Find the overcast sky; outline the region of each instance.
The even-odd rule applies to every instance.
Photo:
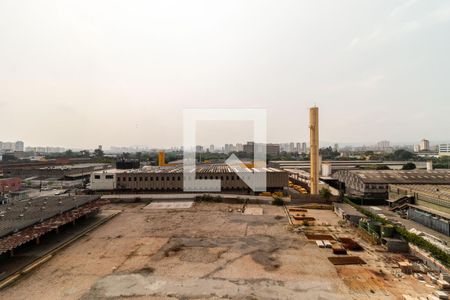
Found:
[[[396,142],[419,141],[423,136],[433,141],[450,141],[450,1],[423,0],[347,1],[242,1],[168,1],[35,1],[1,0],[0,5],[0,100],[1,122],[0,141],[24,140],[27,145],[46,145],[93,148],[99,145],[148,145],[154,147],[182,144],[182,108],[266,108],[268,113],[268,140],[273,142],[308,141],[308,108],[316,103],[320,110],[320,134],[323,141],[366,143],[387,139]],[[251,129],[224,124],[202,127],[198,143],[233,143],[247,139]]]

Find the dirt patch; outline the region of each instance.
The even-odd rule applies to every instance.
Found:
[[[251,258],[257,263],[263,266],[266,271],[272,271],[277,269],[281,266],[281,262],[270,253],[263,251],[256,251],[251,254]]]
[[[133,273],[135,273],[146,276],[150,275],[154,273],[155,269],[151,267],[145,267],[140,269],[135,272]]]
[[[262,225],[271,225],[278,224],[280,219],[269,217],[265,215],[254,215],[236,214],[232,214],[230,217],[230,221],[234,223],[236,223],[245,224],[253,226]]]
[[[171,239],[164,246],[160,248],[158,252],[154,255],[152,259],[155,260],[160,260],[166,257],[169,257],[179,252],[184,246],[183,242],[181,240]]]
[[[337,268],[338,274],[343,280],[346,285],[353,291],[357,293],[366,295],[373,294],[375,290],[379,294],[389,295],[387,289],[389,286],[389,281],[386,281],[386,278],[376,275],[368,269],[358,267],[354,268],[350,266],[342,266]]]
[[[203,263],[210,263],[214,262],[218,260],[221,254],[221,252],[217,253],[218,252],[215,253],[211,251],[207,248],[198,247],[195,247],[191,248],[186,248],[181,250],[180,253],[180,260],[188,262]]]
[[[216,261],[220,258],[222,254],[227,252],[238,253],[239,257],[250,255],[254,262],[258,263],[267,271],[272,271],[277,269],[281,266],[281,262],[277,258],[273,256],[274,252],[280,249],[298,249],[299,245],[299,239],[276,237],[265,235],[250,235],[243,237],[203,238],[181,237],[172,238],[163,246],[158,251],[151,259],[155,261],[159,261],[169,257],[176,256],[182,261],[204,263],[211,263]],[[215,272],[223,268],[233,261],[224,261],[223,265],[219,266]]]

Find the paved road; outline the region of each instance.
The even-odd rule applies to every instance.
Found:
[[[436,237],[444,241],[450,246],[450,237],[436,231],[414,221],[402,218],[397,214],[389,210],[389,206],[361,206],[375,214],[384,214],[388,219],[392,220],[397,221],[404,225],[407,230],[414,228],[420,231],[427,233]],[[374,207],[378,208],[381,210],[374,209]]]

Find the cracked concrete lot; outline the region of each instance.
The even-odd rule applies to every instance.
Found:
[[[283,208],[269,205],[252,205],[263,208],[263,215],[246,215],[238,211],[243,205],[218,203],[196,203],[193,207],[185,209],[168,209],[154,210],[142,209],[145,204],[110,204],[111,208],[123,210],[118,216],[91,232],[60,252],[53,258],[28,276],[1,292],[0,299],[117,299],[125,297],[129,299],[335,299],[359,299],[361,295],[353,292],[339,276],[337,269],[327,259],[328,253],[317,247],[315,243],[307,240],[304,235],[288,231],[286,227],[288,223]],[[337,223],[337,217],[330,211],[318,212],[332,222]],[[390,299],[392,295],[383,290],[383,294],[373,294],[373,299]]]

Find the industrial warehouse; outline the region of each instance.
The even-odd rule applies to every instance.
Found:
[[[71,179],[84,178],[89,177],[91,172],[108,168],[109,166],[108,164],[100,163],[80,163],[82,164],[66,165],[51,165],[41,166],[41,164],[33,164],[11,165],[3,168],[3,176],[24,178],[31,177],[38,177],[44,179],[50,178],[65,179]]]
[[[366,170],[353,170],[351,171],[339,171],[333,174],[332,177],[340,182],[345,190],[345,192],[349,197],[365,199],[376,199],[383,200],[388,199],[388,192],[389,184],[429,184],[436,185],[440,184],[445,185],[450,185],[450,170],[421,170],[399,171],[390,170],[388,171]]]
[[[425,226],[450,237],[450,185],[415,185],[389,185],[389,203],[391,211],[396,211],[405,215],[410,219]]]
[[[110,190],[123,191],[167,191],[178,192],[183,191],[183,166],[166,166],[164,167],[144,167],[140,169],[131,169],[127,170],[119,169],[115,169],[92,172],[90,180],[90,189],[96,191],[106,191]],[[288,172],[273,168],[242,168],[238,169],[222,164],[213,164],[209,165],[200,165],[195,168],[195,180],[220,180],[222,191],[229,191],[250,193],[250,189],[246,183],[242,180],[238,174],[249,177],[252,174],[265,173],[267,188],[268,191],[281,191],[288,186]]]

